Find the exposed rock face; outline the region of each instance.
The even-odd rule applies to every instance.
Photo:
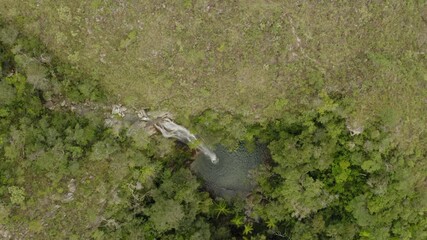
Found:
[[[57,99],[54,101],[50,101],[45,104],[50,110],[70,110],[77,113],[77,114],[84,115],[97,112],[105,117],[104,122],[107,127],[111,127],[115,133],[119,133],[122,129],[127,128],[129,136],[141,129],[147,133],[147,137],[153,135],[159,132],[166,138],[174,138],[186,144],[195,144],[197,149],[208,157],[214,165],[219,161],[219,160],[214,152],[213,152],[193,134],[189,130],[173,121],[173,116],[168,112],[156,111],[146,112],[144,109],[140,110],[129,109],[121,104],[117,104],[110,106],[101,105],[93,102],[82,103],[80,104],[67,101],[65,100]]]
[[[64,197],[63,201],[65,202],[69,202],[73,200],[74,200],[74,193],[76,190],[76,183],[75,179],[71,179],[68,185],[67,184],[68,190],[68,192]]]
[[[164,118],[157,121],[154,125],[162,134],[165,138],[174,138],[178,140],[187,144],[197,143],[199,141],[194,134],[193,134],[187,129],[182,126],[175,123],[168,118]],[[198,143],[197,148],[199,150],[210,159],[213,164],[218,164],[219,160],[216,154],[209,149],[204,143]]]
[[[347,121],[346,126],[352,136],[354,135],[358,135],[362,133],[364,129],[364,128],[361,124],[357,122],[353,122]]]

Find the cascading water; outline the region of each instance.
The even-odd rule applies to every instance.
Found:
[[[195,135],[190,132],[189,130],[182,126],[177,124],[168,118],[167,117],[163,117],[152,120],[146,116],[145,121],[152,121],[155,128],[162,133],[163,136],[167,138],[174,138],[178,140],[187,144],[200,142]],[[198,143],[197,148],[199,150],[210,159],[213,164],[218,164],[219,160],[216,154],[212,151],[203,143]]]
[[[110,107],[88,102],[83,105],[77,105],[73,102],[69,102],[64,99],[57,99],[54,101],[61,104],[54,104],[53,101],[46,103],[46,106],[51,110],[63,108],[69,108],[70,110],[79,114],[85,115],[89,113],[92,113],[97,110],[101,112],[105,110],[111,111],[111,114],[105,114],[108,116],[105,120],[106,126],[111,127],[119,133],[119,129],[126,126],[131,128],[136,125],[136,129],[140,127],[138,119],[144,122],[143,127],[149,135],[155,134],[156,130],[161,132],[164,137],[177,139],[182,142],[188,144],[197,144],[197,149],[209,158],[213,164],[217,164],[219,160],[216,154],[211,150],[193,134],[189,130],[182,126],[177,124],[170,119],[170,114],[166,112],[154,112],[148,113],[144,110],[137,111],[133,111],[120,104]]]
[[[104,113],[106,126],[111,127],[116,134],[120,133],[122,129],[127,128],[127,132],[128,136],[138,136],[138,132],[141,130],[145,132],[144,136],[151,136],[159,132],[166,138],[174,138],[186,144],[196,145],[198,150],[203,154],[196,154],[195,159],[191,165],[191,169],[204,180],[206,188],[215,195],[230,200],[236,197],[244,197],[252,190],[256,183],[252,176],[252,172],[261,164],[270,158],[267,147],[261,144],[256,144],[255,148],[251,150],[247,149],[243,144],[236,149],[232,151],[219,144],[213,150],[203,143],[193,134],[188,129],[170,120],[173,118],[170,113],[166,112],[153,111],[148,113],[144,110],[135,110],[129,109],[121,105],[105,106],[94,103],[87,103],[80,105],[61,99],[56,99],[55,101],[46,103],[47,107],[52,110],[67,109],[78,114],[84,115],[91,114],[95,112]]]

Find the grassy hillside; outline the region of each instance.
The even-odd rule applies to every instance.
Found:
[[[365,1],[344,2],[340,1],[281,3],[270,1],[172,1],[139,2],[117,1],[42,1],[38,2],[5,0],[1,2],[0,13],[2,18],[18,24],[25,32],[38,38],[61,60],[73,64],[75,68],[100,80],[104,86],[127,104],[136,106],[170,110],[183,117],[210,109],[243,115],[248,122],[264,121],[279,116],[283,110],[307,109],[316,104],[316,91],[322,89],[345,96],[354,106],[353,118],[362,124],[373,115],[384,115],[397,121],[413,121],[426,113],[426,85],[427,11],[424,1],[388,1],[384,3]],[[406,120],[405,116],[411,116],[411,120]]]

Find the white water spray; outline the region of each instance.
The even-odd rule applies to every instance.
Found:
[[[149,118],[147,114],[144,113],[140,118],[145,121],[151,122],[156,129],[161,132],[164,137],[169,138],[173,138],[177,139],[182,142],[187,143],[185,144],[195,143],[199,141],[195,135],[191,133],[188,129],[174,122],[166,116],[157,118],[153,120]],[[209,158],[213,164],[218,164],[219,160],[215,153],[208,148],[205,144],[201,142],[202,143],[198,143],[197,148],[199,150],[204,154],[209,157]]]
[[[144,110],[136,111],[125,107],[120,104],[114,105],[112,107],[90,102],[83,104],[78,104],[61,99],[55,99],[57,100],[45,103],[45,106],[52,110],[64,108],[83,115],[97,111],[101,112],[105,110],[110,112],[105,120],[106,126],[111,127],[118,133],[122,127],[134,124],[138,119],[144,122],[143,126],[148,135],[150,136],[158,131],[161,132],[164,137],[177,139],[182,142],[188,144],[195,144],[199,150],[209,158],[213,164],[217,164],[219,160],[216,154],[211,150],[193,134],[189,130],[182,126],[177,124],[171,120],[172,117],[170,113],[166,112],[147,112]]]

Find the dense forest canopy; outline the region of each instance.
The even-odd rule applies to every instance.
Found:
[[[0,238],[9,239],[427,239],[427,63],[425,50],[427,45],[427,9],[425,1],[391,1],[381,4],[333,2],[293,4],[180,1],[174,4],[165,2],[143,4],[101,1],[82,2],[76,1],[34,2],[5,0],[0,5]],[[82,113],[72,109],[92,104],[110,105],[118,102],[136,107],[162,108],[175,113],[177,119],[212,145],[221,144],[232,151],[244,143],[248,150],[261,143],[269,149],[270,157],[252,172],[255,187],[244,197],[226,200],[209,191],[203,179],[190,170],[196,153],[193,146],[185,146],[162,137],[132,130],[127,124],[116,128],[105,125],[104,112],[96,110]],[[69,102],[73,102],[73,108],[54,108]],[[122,120],[121,115],[114,115],[117,122]]]

